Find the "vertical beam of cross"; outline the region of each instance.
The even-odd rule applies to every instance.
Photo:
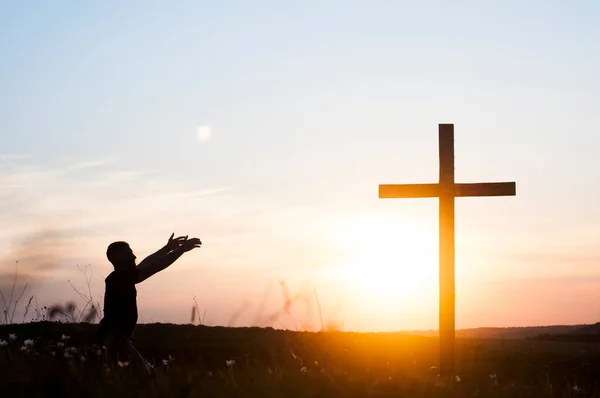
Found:
[[[453,125],[439,125],[439,132],[439,248],[439,333],[440,355],[440,370],[449,372],[454,369],[455,347],[455,223],[455,191],[454,138]]]
[[[429,184],[379,185],[379,198],[424,198],[439,197],[439,331],[440,353],[440,371],[443,376],[455,376],[455,221],[455,197],[496,196],[516,196],[516,182],[461,184],[455,184],[454,149],[454,124],[439,124],[439,184]]]

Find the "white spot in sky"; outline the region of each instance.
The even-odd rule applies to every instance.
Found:
[[[197,128],[197,137],[200,142],[203,142],[207,140],[211,135],[211,131],[210,126],[204,125]]]

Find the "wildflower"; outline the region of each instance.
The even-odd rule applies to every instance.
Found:
[[[462,379],[457,375],[456,374],[455,379],[457,383],[461,383],[462,381]]]
[[[34,340],[30,339],[28,339],[24,341],[24,346],[31,347],[33,347],[35,344]]]
[[[315,360],[314,362],[315,366],[319,367],[317,366],[319,366],[319,362]]]
[[[128,361],[123,362],[119,360],[118,362],[118,366],[122,367],[126,367],[130,364],[129,363]]]
[[[99,358],[102,354],[102,350],[100,349],[99,348],[96,352],[96,353]]]
[[[81,358],[81,362],[85,362],[87,360],[85,356],[83,355],[81,355],[80,360]]]
[[[77,354],[79,352],[78,348],[74,347],[68,347],[65,351],[71,354]]]
[[[148,368],[153,369],[154,369],[154,365],[152,364],[148,361],[146,361],[146,364]]]
[[[163,359],[162,362],[164,366],[169,366],[167,365],[175,359],[176,358],[173,358],[171,354],[169,354],[169,358],[167,359]]]
[[[207,374],[210,378],[211,377],[213,376],[213,373],[209,371]]]
[[[269,368],[271,367],[267,368],[268,375],[269,373],[271,375],[273,372],[271,368]]]
[[[0,339],[0,347],[6,347],[8,344],[8,342],[4,340]]]
[[[9,334],[9,340],[13,341],[17,339],[17,338],[16,334],[11,334],[13,333]]]
[[[226,366],[228,367],[232,367],[234,365],[235,361],[236,360],[231,359],[233,360],[226,360]]]
[[[494,384],[498,385],[498,383],[499,385],[497,376],[495,373],[490,375],[490,379],[492,380]]]
[[[67,335],[62,334],[61,340],[66,341],[70,339],[70,336],[65,336]]]
[[[301,367],[300,372],[301,370],[301,373],[305,374],[307,373],[307,369],[306,366],[302,366],[304,367]]]
[[[25,345],[23,345],[20,350],[23,351],[29,352],[27,351],[29,351],[29,347]]]
[[[64,343],[62,342],[58,342],[57,345],[57,347],[61,349],[64,348]]]
[[[68,352],[64,352],[64,358],[69,359],[73,358],[73,356],[67,351]]]
[[[52,351],[51,354],[52,356],[56,356],[56,352]]]

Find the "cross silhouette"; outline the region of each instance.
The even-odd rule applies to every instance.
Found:
[[[496,196],[516,196],[516,182],[472,183],[455,183],[454,150],[454,124],[439,124],[439,183],[423,184],[379,185],[379,198],[428,198],[435,197],[439,198],[439,332],[440,354],[440,374],[444,376],[455,376],[455,221],[455,197]]]

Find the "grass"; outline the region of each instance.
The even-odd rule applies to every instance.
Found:
[[[149,376],[141,361],[135,357],[127,367],[108,367],[98,355],[94,337],[96,325],[79,323],[33,322],[25,324],[0,326],[0,339],[8,341],[8,346],[0,348],[0,390],[3,396],[62,396],[227,397],[524,397],[600,397],[600,389],[596,380],[600,380],[600,345],[568,342],[471,340],[457,340],[457,364],[459,380],[438,380],[437,375],[437,339],[389,333],[305,332],[280,331],[269,328],[234,328],[163,324],[139,325],[135,335],[135,344],[154,369]],[[72,358],[64,358],[67,347],[77,347],[78,351]],[[34,339],[34,345],[27,351],[20,350],[26,339]],[[70,337],[63,348],[56,346],[64,334]],[[10,334],[17,335],[17,340],[10,341]],[[170,355],[175,359],[164,364]]]
[[[152,369],[149,374],[141,359],[134,357],[128,365],[108,364],[96,340],[97,321],[101,312],[100,302],[93,297],[90,287],[91,268],[80,269],[87,284],[87,291],[80,291],[69,281],[71,287],[84,303],[80,309],[73,303],[39,308],[35,296],[29,297],[22,323],[15,322],[15,308],[24,296],[26,287],[17,292],[15,275],[11,291],[0,296],[4,309],[0,323],[0,389],[2,397],[86,396],[101,397],[347,397],[600,397],[600,339],[589,339],[585,342],[571,341],[525,340],[457,339],[457,377],[443,380],[438,377],[438,338],[392,333],[353,333],[336,331],[308,332],[281,331],[270,328],[236,328],[203,326],[205,316],[194,299],[191,322],[199,325],[145,324],[137,327],[134,343]],[[284,313],[294,301],[285,294]],[[29,309],[34,316],[26,322]],[[320,316],[322,330],[328,330]],[[282,314],[277,313],[268,317],[274,319]],[[314,293],[319,310],[318,296]]]

